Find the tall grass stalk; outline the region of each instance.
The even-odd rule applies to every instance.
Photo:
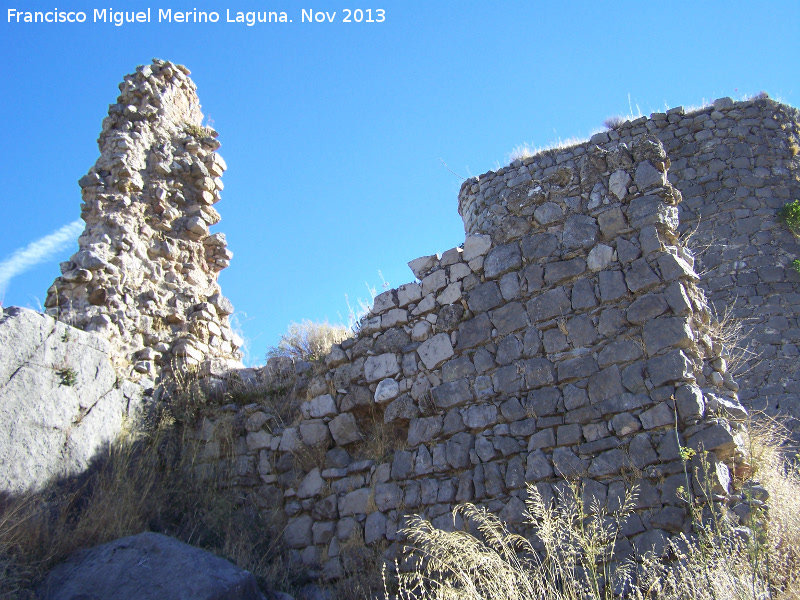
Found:
[[[402,570],[396,563],[394,578],[384,573],[384,598],[440,600],[608,600],[616,594],[636,600],[787,600],[800,598],[800,511],[796,510],[800,492],[800,469],[786,454],[782,436],[774,423],[750,426],[750,471],[747,480],[737,480],[738,490],[731,498],[733,503],[749,503],[751,510],[741,520],[714,498],[711,488],[690,496],[688,483],[685,497],[694,525],[692,533],[672,537],[666,559],[649,554],[637,557],[637,562],[619,561],[613,552],[621,524],[634,508],[633,496],[629,493],[618,512],[609,515],[596,504],[585,514],[578,489],[564,485],[573,492],[561,494],[554,505],[545,502],[535,487],[528,485],[527,518],[535,533],[533,541],[512,532],[494,515],[469,503],[454,509],[454,520],[460,516],[473,530],[442,531],[420,517],[413,517],[403,532],[408,542]],[[687,471],[687,479],[709,482],[709,462],[700,454],[694,474]],[[767,499],[764,504],[754,496],[754,490]]]

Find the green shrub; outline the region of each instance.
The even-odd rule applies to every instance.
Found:
[[[800,234],[800,200],[795,200],[792,202],[787,204],[778,211],[778,217],[783,222],[796,234]]]

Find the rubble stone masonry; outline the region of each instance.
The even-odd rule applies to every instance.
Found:
[[[79,251],[61,265],[62,274],[49,289],[45,307],[48,314],[86,331],[96,331],[111,341],[116,367],[125,377],[155,377],[162,367],[170,367],[175,360],[182,364],[215,363],[216,369],[240,366],[238,349],[242,340],[229,328],[228,317],[234,310],[217,285],[217,274],[228,265],[232,255],[227,249],[225,236],[208,230],[221,219],[214,206],[220,199],[225,162],[215,151],[219,146],[214,129],[202,127],[202,112],[187,68],[155,59],[151,65],[140,67],[120,84],[120,95],[104,120],[98,143],[102,156],[79,183],[82,191],[81,215],[87,227],[79,239]]]

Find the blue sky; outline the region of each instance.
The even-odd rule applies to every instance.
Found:
[[[290,322],[305,320],[347,320],[346,294],[352,305],[368,297],[367,285],[381,291],[384,279],[393,288],[414,278],[406,263],[419,256],[444,251],[463,242],[464,232],[456,207],[460,179],[442,165],[465,177],[501,167],[517,145],[544,146],[567,138],[591,136],[608,116],[696,105],[724,96],[739,98],[763,91],[794,106],[800,105],[798,70],[800,2],[672,2],[528,2],[416,1],[374,3],[207,0],[164,2],[21,1],[13,6],[6,0],[0,18],[0,108],[6,140],[0,153],[2,225],[0,240],[0,283],[3,305],[39,307],[62,262],[76,250],[74,221],[79,217],[80,192],[76,182],[98,159],[96,139],[109,104],[115,101],[122,76],[156,56],[191,68],[204,113],[220,133],[221,153],[228,165],[222,202],[215,206],[224,218],[213,230],[225,232],[235,258],[219,279],[224,293],[235,303],[238,326],[248,345],[247,364],[259,364]],[[8,24],[8,6],[21,10],[85,11],[85,24]],[[122,25],[92,22],[93,9],[141,10],[151,7],[154,22]],[[217,24],[156,23],[158,9],[218,11]],[[226,22],[226,11],[284,11],[293,23],[244,25]],[[386,11],[384,23],[343,23],[348,7]],[[301,23],[301,9],[336,13],[333,23]],[[42,240],[52,251],[25,258],[21,251]]]

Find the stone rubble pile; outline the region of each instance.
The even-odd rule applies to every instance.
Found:
[[[228,265],[232,256],[223,234],[208,231],[221,218],[213,206],[220,200],[225,162],[215,151],[220,145],[215,130],[201,126],[202,116],[194,85],[185,66],[157,60],[124,78],[116,104],[111,105],[98,140],[101,156],[80,183],[83,200],[80,211],[87,227],[79,239],[79,251],[61,265],[62,274],[49,289],[45,307],[48,314],[86,331],[97,331],[113,343],[117,369],[127,376],[154,378],[163,366],[213,362],[217,369],[239,367],[241,338],[231,330],[228,319],[234,307],[221,293],[217,280],[218,273]]]

